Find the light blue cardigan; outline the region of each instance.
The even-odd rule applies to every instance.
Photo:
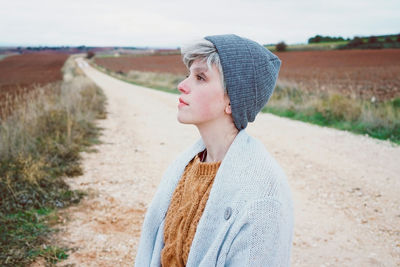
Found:
[[[198,224],[188,257],[187,266],[205,266],[289,266],[293,232],[293,206],[290,189],[285,175],[280,166],[266,150],[261,142],[247,134],[245,130],[241,130],[235,138],[228,150],[218,170],[203,214]],[[135,267],[156,266],[161,266],[160,261],[161,251],[164,245],[163,240],[164,220],[173,192],[179,181],[187,164],[196,154],[205,149],[204,141],[200,138],[197,142],[184,152],[167,168],[155,195],[147,211],[143,225],[140,242],[135,261]]]

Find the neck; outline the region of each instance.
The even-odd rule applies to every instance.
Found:
[[[235,138],[239,132],[232,122],[225,122],[218,121],[220,122],[209,122],[204,125],[197,125],[198,129],[207,149],[207,154],[205,162],[213,162],[222,161],[230,146]]]

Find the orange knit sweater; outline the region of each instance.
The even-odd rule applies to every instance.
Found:
[[[164,247],[161,253],[161,262],[162,266],[184,266],[186,265],[190,249],[196,230],[197,226],[205,207],[215,176],[222,161],[208,163],[199,161],[202,152],[197,155],[188,163],[180,180],[174,192],[165,218],[164,235]]]

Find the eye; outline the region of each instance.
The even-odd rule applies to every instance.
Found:
[[[202,76],[198,75],[196,75],[197,79],[200,80],[205,80]]]

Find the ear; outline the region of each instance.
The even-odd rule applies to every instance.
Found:
[[[229,105],[225,107],[225,113],[230,114],[232,114],[230,102]]]

